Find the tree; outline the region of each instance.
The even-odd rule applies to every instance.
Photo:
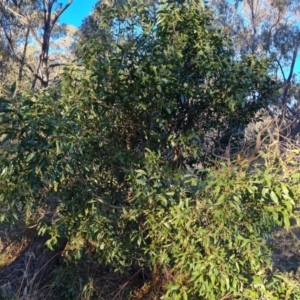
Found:
[[[247,122],[254,117],[254,112],[268,103],[270,103],[274,100],[270,97],[266,97],[258,92],[255,99],[255,85],[241,98],[252,104],[245,106],[243,103],[243,112],[237,113],[231,113],[230,110],[225,112],[226,107],[219,107],[214,111],[210,111],[211,114],[219,114],[218,119],[218,129],[215,131],[215,124],[207,123],[203,124],[206,120],[201,113],[195,118],[203,103],[194,101],[194,105],[184,103],[188,97],[177,92],[178,104],[181,108],[181,113],[176,112],[176,117],[172,116],[174,120],[177,118],[182,120],[175,121],[183,125],[175,125],[178,127],[183,126],[184,119],[192,123],[194,122],[203,127],[199,129],[201,133],[205,132],[205,139],[206,143],[205,150],[205,156],[210,155],[215,152],[216,148],[220,149],[220,145],[225,150],[229,143],[234,143]],[[124,47],[124,53],[136,38],[137,34],[142,28],[151,34],[152,27],[157,21],[157,3],[152,2],[147,5],[149,22],[150,26],[146,29],[144,28],[143,17],[139,18],[135,18],[134,14],[123,12],[117,12],[121,15],[117,18],[103,21],[102,9],[104,4],[98,4],[95,9],[94,13],[85,20],[79,32],[80,44],[84,44],[89,40],[102,40],[101,46],[107,51],[117,51],[118,45]],[[209,86],[218,84],[219,81],[214,78],[223,77],[222,70],[215,71],[212,67],[211,77],[207,82]],[[193,80],[197,81],[196,76],[201,83],[203,75],[197,70],[194,74]],[[143,55],[152,55],[143,49],[142,40],[136,46],[142,49]],[[188,73],[190,68],[194,67],[193,63],[186,63],[184,72]],[[207,108],[204,104],[202,112],[205,114]],[[229,62],[233,57],[233,55],[229,57]],[[192,56],[185,59],[192,60]],[[114,6],[113,11],[115,12],[117,8]],[[231,73],[229,70],[224,76]],[[204,74],[207,69],[203,67]],[[83,53],[88,53],[84,48]],[[80,58],[83,55],[78,52]],[[128,62],[132,58],[126,58]],[[160,65],[154,68],[160,69]],[[208,98],[214,97],[211,94]],[[134,23],[130,22],[134,19]],[[155,38],[152,42],[155,43]],[[222,117],[222,122],[219,117]],[[244,115],[247,118],[243,119]],[[222,153],[215,153],[219,155]],[[204,122],[198,121],[203,120]]]
[[[299,194],[297,170],[279,160],[270,161],[253,172],[247,163],[219,163],[207,169],[194,170],[191,165],[201,159],[205,139],[212,133],[246,124],[253,118],[257,110],[272,100],[276,90],[275,82],[268,74],[268,61],[250,55],[235,60],[230,40],[223,31],[215,27],[212,11],[207,9],[202,1],[167,2],[156,8],[155,14],[144,4],[129,3],[119,8],[104,5],[101,9],[100,29],[109,27],[110,39],[101,41],[94,39],[82,46],[81,66],[67,67],[60,85],[22,95],[23,101],[15,101],[9,105],[10,119],[2,120],[1,132],[6,135],[2,145],[11,141],[14,145],[1,152],[1,221],[8,222],[25,215],[31,227],[35,221],[40,234],[49,233],[48,246],[52,247],[64,238],[70,242],[69,255],[80,260],[86,249],[91,249],[98,260],[115,270],[127,270],[134,265],[143,266],[153,271],[153,282],[157,277],[170,279],[162,289],[165,299],[219,299],[231,296],[261,299],[275,297],[282,299],[299,295],[298,288],[271,274],[270,250],[264,240],[275,226],[289,226],[289,219],[293,214],[293,206]],[[114,24],[120,24],[120,31],[114,31]],[[251,104],[249,98],[257,100]]]
[[[9,58],[10,60],[9,54],[5,46],[5,44],[3,40],[1,38],[0,43],[0,73],[0,95],[3,95],[4,91],[5,84],[5,80],[7,81],[9,70],[9,66],[8,68],[9,62]]]
[[[299,84],[295,72],[295,66],[299,58],[300,35],[299,22],[299,17],[300,5],[298,1],[289,1],[249,0],[241,2],[236,1],[235,3],[224,0],[215,0],[210,3],[219,16],[219,20],[223,26],[226,26],[227,31],[232,38],[235,47],[236,55],[239,56],[249,53],[261,56],[267,56],[273,60],[273,73],[275,78],[281,85],[281,92],[278,101],[278,105],[285,108],[281,119],[286,119],[287,123],[283,127],[287,126],[291,128],[286,132],[280,132],[288,138],[295,139],[300,130],[300,125],[298,115],[299,105],[298,88]],[[272,110],[268,109],[272,116],[275,117]]]
[[[36,80],[40,82],[41,87],[47,87],[49,83],[49,75],[51,69],[59,65],[59,63],[55,63],[51,64],[49,60],[49,55],[51,39],[55,31],[58,27],[57,23],[59,18],[63,13],[71,4],[73,0],[69,0],[65,5],[54,0],[48,1],[43,0],[39,1],[32,1],[25,3],[22,1],[0,1],[2,16],[0,24],[5,36],[7,45],[8,45],[14,58],[18,60],[20,64],[19,79],[21,79],[24,66],[28,68],[33,75],[32,88],[36,87]],[[36,66],[32,66],[26,62],[26,51],[28,43],[30,39],[33,39],[36,45],[40,46],[38,63]],[[25,39],[23,45],[23,51],[17,51],[20,44],[17,40],[16,30],[19,30],[19,28],[25,29]]]

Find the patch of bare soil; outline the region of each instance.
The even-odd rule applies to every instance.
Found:
[[[283,230],[283,229],[275,231],[274,238],[270,240],[270,244],[272,247],[272,258],[274,270],[277,270],[281,272],[287,273],[291,273],[298,277],[300,270],[300,227],[294,225],[288,230]]]
[[[95,278],[94,282],[98,293],[97,299],[105,300],[108,299],[119,300],[132,299],[137,299],[133,297],[132,291],[137,290],[144,284],[145,280],[142,269],[138,269],[123,276],[109,272],[104,272],[100,270],[95,273]]]

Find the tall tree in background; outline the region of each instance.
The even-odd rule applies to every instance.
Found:
[[[0,37],[0,95],[4,94],[3,93],[4,86],[4,82],[7,81],[8,77],[9,69],[9,61],[10,57],[9,56],[9,52],[6,47],[5,44],[4,40]]]
[[[51,47],[51,43],[54,37],[55,32],[59,32],[58,19],[71,4],[73,0],[69,0],[66,4],[59,3],[55,0],[41,0],[25,2],[23,0],[17,1],[8,1],[0,0],[1,18],[0,25],[6,41],[6,43],[10,50],[13,57],[20,63],[18,80],[21,80],[23,76],[23,70],[25,66],[31,73],[33,77],[32,82],[32,88],[36,88],[36,82],[39,81],[41,87],[46,87],[49,85],[50,75],[50,70],[60,64],[59,62],[50,63],[49,54]],[[32,42],[39,47],[38,63],[34,66],[27,63],[26,58],[28,42]],[[22,41],[18,40],[18,34],[22,29]]]
[[[213,0],[210,4],[218,14],[220,23],[227,28],[227,32],[231,35],[237,56],[248,54],[253,54],[259,56],[266,56],[272,59],[274,63],[274,75],[277,81],[281,83],[281,94],[278,100],[278,106],[285,108],[281,119],[285,118],[289,126],[289,131],[285,133],[290,138],[295,139],[300,130],[299,114],[300,110],[300,102],[299,83],[297,80],[295,67],[299,57],[300,35],[300,2],[296,0],[247,0],[240,2],[236,1],[235,3],[225,0]],[[269,110],[270,114],[274,117],[273,111]]]

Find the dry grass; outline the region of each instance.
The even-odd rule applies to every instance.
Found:
[[[28,235],[28,231],[26,231],[26,227],[22,224],[18,226],[4,226],[0,227],[0,269],[4,268],[13,262],[22,252],[28,245],[30,241],[30,237]]]
[[[22,252],[28,245],[29,244],[29,240],[25,237],[22,238],[17,240],[13,240],[9,242],[3,243],[2,244],[3,249],[0,252],[0,268],[3,268],[11,264]]]
[[[71,299],[78,300],[89,300],[93,299],[102,300],[123,300],[127,299],[146,300],[158,300],[164,292],[164,286],[172,276],[167,269],[162,270],[158,270],[150,275],[142,269],[136,269],[126,274],[115,273],[95,262],[91,256],[85,264],[64,262],[51,269],[51,273],[39,278],[39,274],[41,269],[41,263],[36,265],[33,275],[26,274],[26,264],[24,264],[24,254],[28,248],[30,240],[26,237],[13,240],[2,236],[2,245],[5,245],[0,253],[2,266],[0,268],[0,291],[2,291],[2,299],[9,300],[51,300]],[[275,230],[273,239],[269,241],[272,251],[273,268],[287,274],[291,278],[300,280],[300,227],[294,224],[290,230]],[[14,290],[12,276],[5,281],[1,280],[1,272],[4,271],[7,275],[9,270],[15,271],[11,266],[19,266],[19,270],[22,274],[22,284],[18,283],[18,288]],[[34,258],[33,255],[26,255],[29,260]],[[44,240],[38,241],[41,245]],[[27,264],[29,270],[28,259]]]
[[[66,261],[53,264],[53,254],[49,259],[49,252],[43,248],[46,238],[31,236],[23,236],[23,238],[17,238],[5,237],[2,232],[1,240],[2,249],[0,252],[1,265],[0,266],[0,299],[11,300],[40,300],[59,300],[63,299],[86,300],[93,299],[106,300],[143,299],[147,298],[136,297],[132,291],[139,290],[144,284],[147,277],[142,269],[137,269],[126,274],[115,273],[95,262],[90,256],[87,262],[83,263]],[[62,255],[62,251],[58,252],[60,258]]]
[[[23,281],[27,280],[27,284],[22,290],[20,289],[15,293],[11,293],[12,282],[0,285],[2,292],[2,299],[9,300],[45,300],[49,299],[58,300],[62,299],[87,300],[95,299],[100,300],[123,300],[127,299],[146,300],[158,300],[164,292],[164,286],[172,276],[167,269],[159,270],[153,273],[151,277],[142,269],[137,269],[126,274],[115,273],[93,261],[91,256],[86,264],[74,263],[76,264],[65,262],[55,268],[50,275],[34,285],[30,287],[30,283],[24,274]],[[289,273],[289,277],[300,280],[300,227],[294,224],[290,230],[274,230],[274,237],[270,242],[272,249],[272,257],[274,266],[274,270],[278,270],[284,273]],[[20,256],[28,244],[28,240],[22,239],[10,242],[1,252],[1,257],[4,257],[5,262],[2,266],[2,270],[9,268]],[[63,292],[66,288],[66,284],[69,284],[69,294]],[[72,284],[74,289],[73,294],[71,290]]]

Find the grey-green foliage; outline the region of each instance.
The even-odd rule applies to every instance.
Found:
[[[41,210],[48,212],[38,223],[39,234],[49,233],[51,237],[47,243],[51,248],[62,236],[70,241],[69,253],[80,260],[87,246],[93,244],[95,255],[99,261],[117,270],[125,270],[133,264],[149,267],[164,265],[172,276],[164,290],[165,299],[219,299],[228,294],[240,299],[273,299],[281,299],[295,290],[278,279],[279,285],[270,274],[270,253],[264,238],[275,225],[288,226],[297,192],[297,169],[288,175],[292,179],[288,185],[277,186],[282,177],[270,167],[251,176],[243,166],[219,165],[198,176],[185,176],[183,168],[191,161],[199,162],[203,153],[203,139],[210,130],[220,131],[248,123],[262,105],[272,100],[276,86],[268,74],[268,61],[249,56],[236,60],[232,55],[230,39],[220,30],[213,26],[213,13],[206,9],[201,1],[174,2],[170,1],[159,6],[154,14],[142,3],[123,6],[121,22],[125,22],[129,31],[138,26],[137,34],[129,35],[121,30],[119,39],[114,33],[109,43],[95,39],[83,45],[82,67],[70,67],[65,69],[64,77],[59,86],[35,92],[23,93],[22,98],[13,100],[8,108],[9,118],[1,119],[1,133],[6,135],[3,145],[7,147],[1,151],[1,220],[10,222],[25,215],[28,223],[37,219]],[[108,6],[103,8],[100,26],[104,27],[118,21],[119,9]],[[246,100],[255,89],[257,97],[253,104],[247,104]]]
[[[0,11],[1,17],[0,22],[1,36],[5,42],[5,46],[9,51],[10,56],[16,64],[18,68],[18,74],[15,78],[15,81],[26,83],[25,79],[31,79],[31,88],[42,87],[47,87],[52,80],[51,76],[56,67],[60,65],[59,57],[53,50],[52,43],[56,40],[65,35],[66,27],[58,23],[58,19],[71,4],[73,0],[69,0],[66,4],[59,3],[55,0],[43,1],[8,1],[0,0]]]
[[[285,112],[286,116],[284,128],[285,127],[290,129],[286,131],[282,130],[281,134],[289,138],[295,139],[300,131],[300,126],[297,121],[299,112],[299,67],[298,69],[299,59],[300,31],[299,26],[299,12],[300,6],[299,1],[290,1],[250,0],[240,1],[214,0],[209,4],[216,12],[218,16],[218,22],[216,25],[222,24],[233,40],[235,52],[237,56],[250,53],[260,56],[268,56],[272,61],[272,71],[273,75],[281,86],[280,95],[277,102],[279,108],[287,104],[290,108]]]

